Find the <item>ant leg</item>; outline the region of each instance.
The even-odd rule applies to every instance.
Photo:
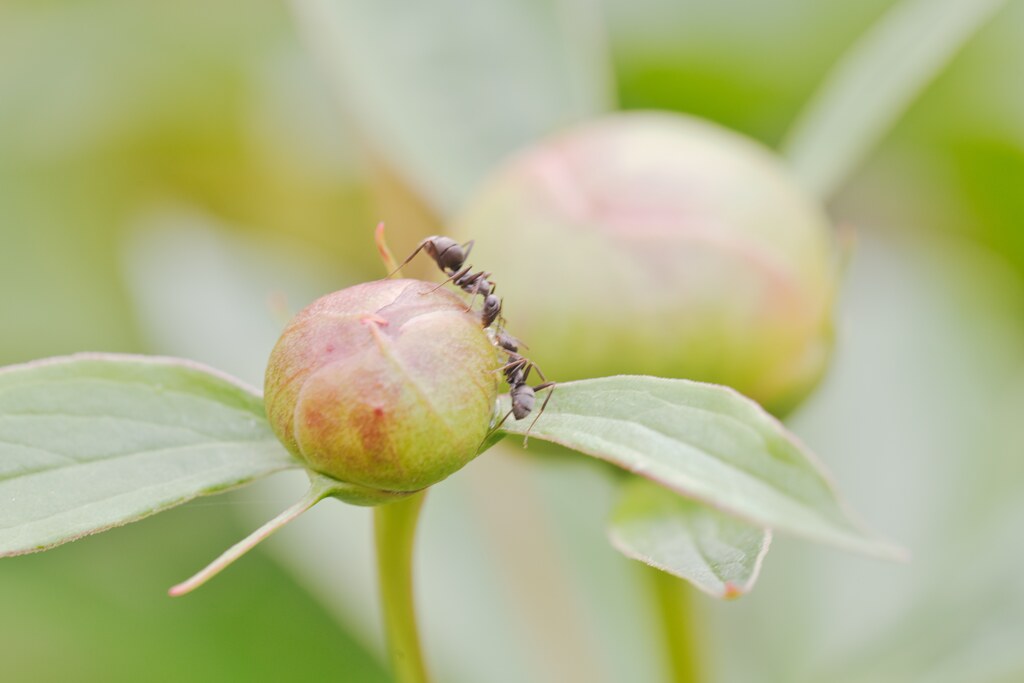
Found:
[[[522,379],[523,384],[527,383],[531,370],[535,368],[535,366],[532,361],[527,361]]]
[[[534,392],[546,389],[550,390],[535,417],[531,423],[524,436],[523,448],[527,447],[529,435],[540,416],[542,415],[550,399],[553,394],[553,390],[556,385],[556,382],[546,382],[535,387],[534,388]]]
[[[472,266],[466,266],[461,270],[453,273],[444,281],[431,290],[421,293],[423,295],[434,292],[441,288],[446,284],[466,274],[471,270]]]
[[[472,295],[469,303],[465,310],[468,312],[471,310],[479,293],[480,281],[481,280],[477,280],[472,289],[471,293]]]
[[[500,429],[503,424],[507,421],[508,417],[512,415],[513,410],[509,410],[504,416],[488,433],[485,439],[488,438]]]
[[[538,374],[543,382],[545,382],[549,385],[554,384],[547,381],[546,377],[537,364],[531,361],[531,364]],[[545,386],[541,388],[546,388]],[[535,389],[536,391],[536,386]]]
[[[464,259],[468,259],[474,245],[475,241],[472,239],[461,245],[464,250]]]
[[[499,367],[496,371],[503,371],[518,366],[522,366],[529,362],[526,358],[517,354],[514,354],[508,351],[510,359],[505,365]]]
[[[477,296],[481,293],[482,288],[486,285],[492,294],[495,286],[486,279],[492,274],[489,272],[485,272],[481,271],[474,276],[470,281],[472,282],[472,289],[466,292],[472,295],[469,304],[465,310],[469,312],[474,304]]]
[[[521,358],[512,358],[510,353],[510,360],[501,366],[495,369],[496,372],[503,372],[506,370],[520,365],[525,359]]]
[[[422,241],[410,255],[396,268],[386,276],[389,278],[395,274],[411,261],[429,242],[429,238]]]

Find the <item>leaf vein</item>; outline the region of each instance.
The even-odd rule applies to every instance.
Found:
[[[103,464],[119,458],[133,458],[141,456],[150,456],[169,453],[191,449],[202,449],[218,447],[227,447],[232,448],[249,445],[257,445],[270,442],[268,438],[257,440],[246,440],[224,441],[202,444],[182,444],[174,446],[122,453],[117,453],[104,457],[81,461],[75,461],[74,464],[56,466],[38,469],[26,474],[20,472],[0,478],[0,483],[22,479],[45,473]],[[288,467],[301,465],[295,459],[289,458],[292,462]]]
[[[622,418],[603,415],[595,419],[619,422],[650,433],[660,441],[667,441],[671,444],[680,444],[712,461],[722,464],[760,483],[790,499],[817,512],[822,511],[814,505],[814,501],[805,499],[780,488],[776,483],[723,458],[713,451],[696,446],[691,443],[675,437],[652,426]],[[588,430],[576,427],[576,439],[585,443],[588,436],[634,453],[640,452],[620,441],[600,436],[599,430]],[[557,416],[571,422],[574,418],[584,420],[596,418],[595,416],[566,413],[558,413]],[[542,427],[533,431],[539,436],[545,433]],[[631,465],[629,470],[637,472]]]

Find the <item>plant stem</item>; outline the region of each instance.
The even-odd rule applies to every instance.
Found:
[[[377,506],[374,510],[374,516],[379,580],[384,622],[390,658],[397,683],[429,683],[419,640],[413,596],[413,556],[414,538],[420,510],[426,493],[420,492],[394,502]]]
[[[661,621],[665,651],[667,656],[671,683],[699,683],[702,679],[701,664],[699,654],[699,644],[693,625],[692,597],[695,590],[684,581],[665,572],[650,567],[647,571],[650,577],[655,606]]]

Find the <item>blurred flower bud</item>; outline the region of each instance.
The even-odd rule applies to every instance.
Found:
[[[504,300],[509,330],[532,346],[530,354],[552,378],[564,380],[622,372],[688,378],[733,386],[777,413],[785,412],[806,395],[822,375],[831,347],[831,311],[837,279],[837,258],[829,224],[819,204],[797,186],[777,157],[759,144],[712,124],[677,114],[621,113],[588,123],[525,150],[495,173],[455,221],[453,237],[477,240],[472,260],[492,271]]]
[[[412,492],[429,486],[454,473],[474,457],[489,428],[496,401],[498,356],[476,313],[466,312],[466,304],[446,289],[433,290],[437,285],[413,280],[384,280],[362,284],[320,298],[301,312],[290,322],[270,356],[265,383],[265,397],[269,422],[285,446],[312,469],[341,481],[370,489],[364,497],[353,496],[352,503],[374,502],[373,492]]]

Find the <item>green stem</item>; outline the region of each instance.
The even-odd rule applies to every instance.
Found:
[[[394,502],[377,506],[374,510],[375,531],[378,557],[378,571],[386,637],[396,683],[428,683],[429,679],[423,660],[415,617],[412,573],[414,537],[420,510],[425,496],[424,491]]]
[[[652,593],[662,628],[665,650],[667,656],[671,683],[699,683],[702,679],[701,664],[699,654],[699,641],[695,632],[692,600],[694,589],[684,581],[663,571],[651,568],[648,571],[652,586]]]

